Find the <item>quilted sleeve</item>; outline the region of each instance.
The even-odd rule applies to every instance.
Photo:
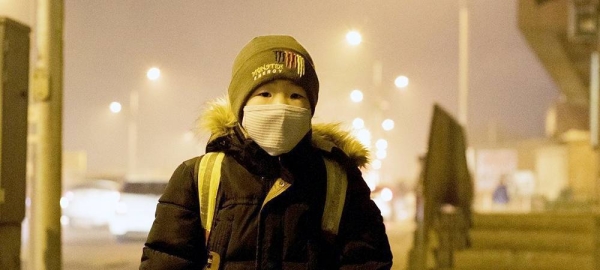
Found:
[[[183,162],[176,170],[171,177],[164,193],[159,200],[155,214],[155,219],[144,246],[142,254],[140,269],[203,269],[207,259],[204,231],[201,226],[198,203],[197,184],[195,177],[195,168],[199,157]]]

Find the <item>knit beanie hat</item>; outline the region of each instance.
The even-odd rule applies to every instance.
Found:
[[[278,79],[286,79],[290,80],[304,88],[308,96],[312,114],[314,113],[318,98],[319,84],[312,59],[306,49],[291,36],[274,35],[256,37],[243,47],[234,62],[232,72],[232,78],[228,90],[229,98],[233,112],[240,123],[243,115],[243,107],[249,98],[250,94],[257,88],[263,84]]]

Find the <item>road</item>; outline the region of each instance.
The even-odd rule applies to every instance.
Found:
[[[63,232],[63,270],[129,270],[138,269],[143,245],[143,239],[124,241],[118,241],[111,236],[106,228],[74,228],[64,227]],[[406,268],[407,255],[412,245],[412,232],[413,228],[412,224],[395,222],[393,223],[385,223],[394,256],[394,270],[402,270]],[[28,270],[26,260],[28,256],[27,241],[25,241],[23,247],[22,256],[24,260],[21,270]]]

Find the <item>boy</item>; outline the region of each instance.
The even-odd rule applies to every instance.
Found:
[[[391,269],[392,256],[381,214],[370,198],[370,191],[362,177],[359,168],[367,163],[367,150],[347,133],[337,129],[337,125],[312,125],[311,120],[318,99],[319,83],[310,54],[291,36],[261,36],[253,39],[243,48],[235,60],[227,100],[214,103],[203,117],[203,123],[211,132],[205,155],[186,161],[177,168],[157,206],[156,217],[144,248],[140,269]],[[198,182],[207,179],[197,171],[212,167],[219,173],[220,185],[215,196],[199,200]],[[201,212],[206,213],[209,200],[215,201],[213,218],[209,223]],[[224,153],[222,161],[208,162],[208,153]]]

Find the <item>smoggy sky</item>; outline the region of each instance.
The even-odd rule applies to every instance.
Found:
[[[458,108],[458,0],[349,1],[225,1],[65,0],[64,151],[86,151],[88,173],[121,173],[127,169],[127,133],[130,91],[137,90],[140,94],[138,129],[138,168],[146,174],[170,174],[180,162],[204,152],[205,132],[189,141],[189,133],[207,101],[224,95],[228,86],[232,62],[240,48],[254,36],[269,34],[288,34],[297,38],[312,54],[322,86],[314,122],[339,121],[348,129],[354,117],[363,117],[374,134],[383,136],[390,141],[387,158],[383,162],[382,176],[389,180],[404,179],[413,180],[418,171],[417,157],[426,151],[433,104],[438,103],[456,116]],[[469,1],[469,80],[468,135],[470,143],[487,142],[489,126],[497,125],[499,140],[544,136],[544,120],[547,107],[559,96],[559,91],[517,28],[517,0],[501,1]],[[363,42],[359,47],[349,47],[344,38],[349,29],[362,32]],[[373,121],[388,117],[396,121],[395,129],[384,134]],[[409,76],[410,84],[403,92],[395,88],[393,81],[397,75]],[[353,104],[348,95],[352,89],[361,89],[365,94],[365,103]],[[152,66],[160,67],[162,75],[158,81],[149,81],[144,74]],[[122,102],[123,110],[118,115],[109,112],[109,104],[114,101]],[[381,67],[381,86],[374,87],[374,67]],[[376,108],[383,101],[384,112]]]

